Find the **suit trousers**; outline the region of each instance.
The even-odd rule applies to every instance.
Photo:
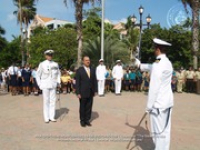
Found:
[[[43,109],[44,121],[47,121],[55,119],[55,115],[56,99],[56,89],[43,89]]]
[[[104,93],[105,84],[105,80],[99,80],[98,83],[98,93],[99,95],[103,95]]]
[[[115,82],[115,92],[116,94],[120,94],[121,90],[121,79],[116,79]]]
[[[93,101],[93,96],[91,96],[87,98],[83,98],[79,99],[80,103],[79,113],[80,115],[80,121],[83,122],[88,122],[91,118],[92,109]]]
[[[151,131],[152,133],[153,141],[155,145],[155,149],[153,150],[169,150],[170,148],[170,141],[171,123],[171,113],[172,109],[167,109],[163,110],[157,109],[153,109],[153,110],[150,114]]]

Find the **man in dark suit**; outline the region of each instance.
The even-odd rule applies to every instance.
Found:
[[[76,93],[79,99],[80,103],[80,107],[79,111],[80,115],[80,123],[82,127],[91,126],[90,122],[92,110],[93,98],[96,95],[97,91],[97,82],[94,68],[90,67],[90,59],[88,56],[84,56],[82,60],[83,64],[83,66],[78,69],[76,73]]]

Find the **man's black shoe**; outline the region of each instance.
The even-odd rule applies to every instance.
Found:
[[[84,123],[86,124],[84,125],[90,126],[91,128],[92,125],[89,121]]]
[[[86,127],[86,124],[84,122],[80,122],[81,127]]]

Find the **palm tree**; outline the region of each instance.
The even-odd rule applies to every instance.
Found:
[[[13,0],[14,2],[14,4],[18,9],[12,13],[15,14],[17,16],[17,20],[20,25],[21,36],[21,40],[20,45],[22,56],[22,66],[23,66],[25,62],[25,58],[24,43],[24,41],[26,45],[27,35],[28,24],[29,24],[32,19],[33,21],[35,14],[36,16],[35,0]],[[23,26],[24,24],[25,34],[25,42],[23,37],[24,36],[23,34],[24,30],[23,32]]]
[[[77,64],[78,68],[81,64],[81,60],[83,40],[82,41],[83,37],[82,30],[83,12],[83,5],[89,3],[90,1],[93,5],[95,1],[101,1],[99,0],[70,0],[74,3],[76,11],[75,9],[75,13],[76,23],[77,33],[78,49]],[[64,2],[67,6],[67,1],[69,0],[64,0]]]
[[[135,28],[134,29],[132,24],[131,17],[130,15],[127,19],[127,24],[126,22],[125,27],[127,31],[127,37],[122,41],[125,42],[128,47],[130,51],[130,59],[132,59],[135,54],[135,58],[136,57],[136,53],[137,47],[139,40],[139,29]]]
[[[0,51],[5,47],[6,43],[6,41],[4,37],[2,37],[5,33],[5,32],[4,28],[0,25]]]
[[[107,36],[106,38],[105,36],[105,43],[104,48],[105,56],[104,60],[106,65],[109,66],[113,66],[115,62],[117,59],[121,59],[123,63],[128,63],[129,59],[129,55],[127,49],[128,49],[125,43],[116,38],[112,38],[111,36]],[[83,48],[84,46],[83,55],[88,55],[91,59],[91,61],[93,65],[97,65],[98,63],[98,61],[101,55],[101,40],[99,35],[96,39],[92,40],[89,40],[85,42],[84,41]]]
[[[193,61],[193,66],[196,70],[198,66],[198,59],[199,43],[199,17],[200,5],[200,1],[198,0],[181,0],[184,5],[187,12],[188,12],[187,7],[188,4],[191,7],[192,11],[192,45]]]
[[[5,32],[4,28],[0,26],[0,36],[5,34]]]

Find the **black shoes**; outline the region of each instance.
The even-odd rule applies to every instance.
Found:
[[[81,127],[86,127],[86,126],[85,122],[80,122]]]
[[[92,126],[90,122],[88,121],[84,123],[86,124],[86,125],[90,127]]]
[[[91,127],[92,126],[90,122],[89,121],[85,122],[80,121],[82,122],[80,122],[81,127],[86,127],[87,126]]]

